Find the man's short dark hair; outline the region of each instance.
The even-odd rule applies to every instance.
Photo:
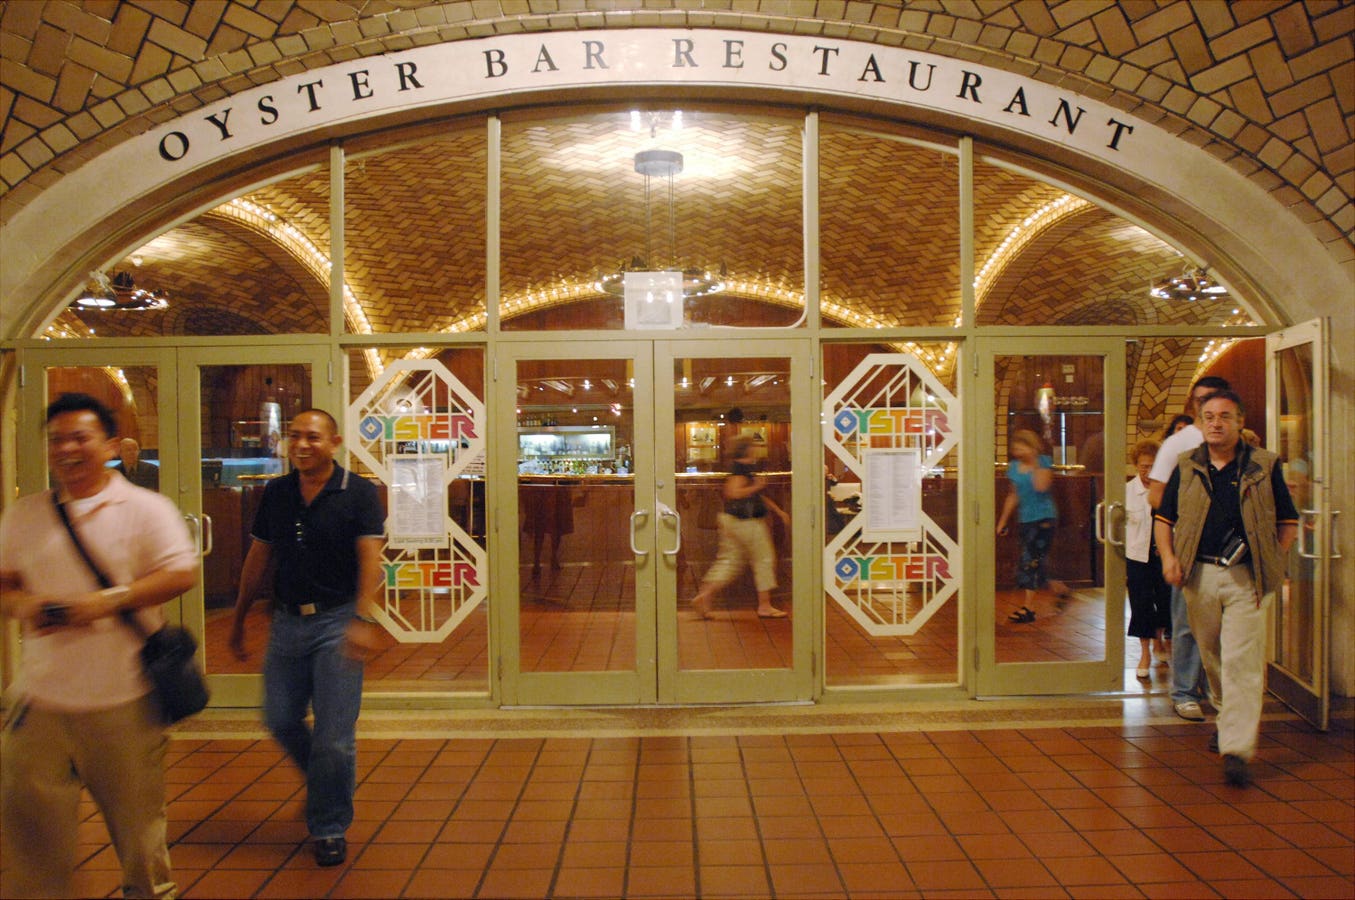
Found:
[[[1245,404],[1239,395],[1234,391],[1227,389],[1223,389],[1214,392],[1205,397],[1200,403],[1201,412],[1205,405],[1214,400],[1220,399],[1227,400],[1234,403],[1240,416],[1245,417],[1246,413]]]
[[[45,422],[49,423],[57,416],[65,413],[86,411],[94,413],[98,419],[106,437],[116,437],[118,433],[116,417],[110,409],[99,400],[88,394],[71,392],[62,394],[47,406]]]
[[[334,416],[326,410],[312,407],[307,409],[302,410],[292,416],[292,422],[301,416],[307,414],[315,414],[327,420],[331,428],[331,432],[337,436],[339,433],[339,426]]]
[[[1191,390],[1192,396],[1197,389],[1206,388],[1214,392],[1226,391],[1231,389],[1230,383],[1225,379],[1219,376],[1213,376],[1212,375],[1202,377],[1192,386]]]

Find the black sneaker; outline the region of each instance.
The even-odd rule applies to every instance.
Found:
[[[1244,787],[1252,783],[1252,779],[1248,762],[1241,757],[1233,754],[1224,755],[1224,773],[1225,779],[1229,784],[1240,787]]]
[[[342,864],[346,858],[347,847],[345,838],[341,837],[314,840],[313,848],[315,859],[318,865],[322,867],[330,867]]]

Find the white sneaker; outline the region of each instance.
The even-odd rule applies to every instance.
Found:
[[[1199,703],[1192,700],[1176,703],[1174,707],[1175,714],[1186,720],[1196,722],[1205,721],[1205,716]]]

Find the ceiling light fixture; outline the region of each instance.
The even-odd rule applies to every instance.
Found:
[[[1193,301],[1227,295],[1228,289],[1209,276],[1204,268],[1189,268],[1178,275],[1166,277],[1154,283],[1149,292],[1152,297],[1162,300]]]
[[[117,272],[110,278],[105,272],[92,272],[86,287],[71,305],[79,310],[110,311],[140,311],[165,309],[169,306],[167,292],[148,290],[137,287],[131,274],[127,272]]]
[[[703,296],[724,290],[727,272],[723,264],[718,269],[679,265],[678,259],[676,229],[675,176],[683,170],[683,155],[678,151],[659,149],[637,151],[634,158],[634,168],[644,179],[645,244],[644,255],[633,256],[629,264],[622,263],[616,271],[598,277],[594,284],[597,290],[619,297],[625,295],[627,274],[662,272],[680,273],[682,298]],[[653,199],[655,178],[666,183],[666,203],[668,223],[668,259],[666,268],[661,267],[655,257],[653,245]],[[646,301],[662,300],[671,303],[678,299],[675,291],[660,288],[646,295]]]

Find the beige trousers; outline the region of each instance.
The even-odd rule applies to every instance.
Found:
[[[4,768],[0,775],[5,871],[0,897],[75,897],[72,879],[77,860],[78,810],[82,786],[88,789],[104,818],[122,868],[123,897],[172,898],[178,893],[171,876],[166,834],[164,761],[167,739],[153,702],[148,697],[110,709],[79,713],[64,713],[20,705],[11,711],[0,745]]]
[[[1218,710],[1219,754],[1252,758],[1257,740],[1264,688],[1266,617],[1271,594],[1258,606],[1248,565],[1237,565],[1227,568],[1197,561],[1184,591],[1191,628],[1196,640],[1210,688],[1211,698]]]

